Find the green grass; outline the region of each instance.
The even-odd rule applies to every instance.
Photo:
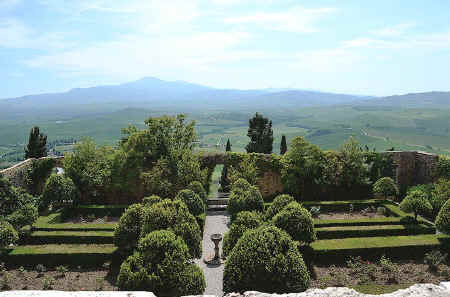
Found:
[[[8,255],[31,255],[54,254],[80,254],[87,253],[91,254],[93,253],[106,254],[110,254],[114,253],[118,248],[111,244],[49,244],[47,245],[29,245],[19,246],[13,249]]]
[[[349,238],[319,240],[312,243],[311,247],[316,251],[338,250],[353,249],[382,248],[388,247],[411,246],[421,246],[425,245],[430,246],[437,246],[441,245],[441,242],[450,240],[450,236],[444,235],[437,235],[431,234],[430,235],[400,236],[367,237]]]
[[[117,223],[112,223],[90,224],[85,224],[61,223],[61,211],[56,211],[39,217],[33,225],[33,228],[40,230],[54,229],[63,230],[84,230],[95,229],[101,231],[101,230],[105,231],[112,230],[117,226]]]
[[[221,175],[223,167],[223,165],[217,165],[214,170],[212,176],[212,178],[210,187],[209,198],[211,198],[215,197],[217,193],[220,186],[219,182],[220,182]]]
[[[405,289],[409,287],[414,284],[403,284],[387,285],[369,284],[366,284],[362,285],[357,285],[350,287],[361,293],[366,294],[371,294],[375,295],[392,293],[393,292],[401,289]]]
[[[414,235],[429,234],[435,234],[435,229],[425,225],[409,224],[411,225],[383,225],[361,226],[340,226],[332,227],[316,228],[318,239],[338,239],[356,237],[366,237],[389,236]]]

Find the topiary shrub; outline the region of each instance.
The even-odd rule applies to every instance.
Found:
[[[442,207],[445,203],[446,201],[450,199],[450,178],[449,180],[445,179],[440,179],[435,185],[433,191],[432,189],[431,198],[429,198],[431,204],[433,208],[433,217],[436,217]]]
[[[159,296],[172,296],[195,295],[202,294],[206,286],[203,273],[198,267],[193,264],[189,263],[189,254],[187,245],[180,237],[176,236],[173,232],[165,230],[158,230],[150,233],[140,240],[137,253],[131,256],[122,264],[117,282],[120,289],[151,291]]]
[[[47,180],[43,190],[41,206],[44,208],[48,207],[51,204],[56,202],[68,204],[77,204],[80,196],[79,192],[75,186],[73,182],[69,177],[65,177],[62,175],[52,174]]]
[[[287,232],[294,240],[299,241],[303,243],[308,244],[316,240],[316,233],[315,233],[313,220],[311,214],[297,202],[292,202],[281,210],[278,214],[273,217],[272,222],[275,226]]]
[[[13,226],[18,230],[25,226],[30,225],[30,226],[37,220],[38,216],[38,211],[37,207],[30,203],[27,203],[7,217],[6,220]]]
[[[308,271],[301,254],[298,250],[296,245],[287,233],[274,226],[264,226],[257,229],[246,232],[244,234],[233,249],[225,264],[223,280],[223,285],[225,293],[232,292],[257,291],[271,293],[283,293],[287,292],[291,293],[304,291],[308,288],[310,277]]]
[[[383,177],[379,179],[378,179],[373,186],[373,193],[379,195],[383,196],[386,200],[389,196],[396,196],[400,193],[397,186],[393,179],[389,177]]]
[[[243,192],[245,191],[251,186],[249,182],[243,178],[240,178],[236,180],[231,184],[231,192]]]
[[[162,201],[163,199],[156,195],[153,195],[149,197],[144,197],[142,201],[142,202],[144,205],[145,206],[150,206],[157,203]]]
[[[134,249],[136,247],[140,237],[142,229],[144,206],[141,204],[134,204],[129,206],[122,215],[117,226],[114,231],[114,244],[121,249],[126,251]]]
[[[232,190],[227,206],[227,210],[232,217],[233,221],[236,217],[237,213],[244,211],[253,211],[264,212],[264,201],[259,190],[256,186],[250,186],[245,190],[241,192],[241,189],[237,190]]]
[[[418,214],[424,215],[431,214],[432,210],[432,207],[429,201],[428,201],[426,193],[416,190],[417,191],[412,191],[408,193],[408,194],[400,204],[400,209],[405,212],[410,213],[414,213],[414,217],[417,222]]]
[[[442,233],[450,234],[450,200],[446,200],[448,201],[443,205],[437,216],[435,221],[436,227],[439,231],[444,232]]]
[[[183,202],[188,206],[189,212],[195,216],[197,216],[205,212],[205,205],[199,195],[197,195],[194,191],[187,189],[180,191],[175,198],[175,200],[179,200]]]
[[[14,244],[18,241],[19,237],[17,232],[11,224],[5,221],[0,221],[0,249],[3,249],[8,247],[9,245]]]
[[[246,231],[257,228],[263,224],[263,220],[260,214],[256,212],[243,211],[238,213],[236,218],[233,222],[231,226],[229,231],[224,235],[223,246],[223,255],[225,256],[229,255],[239,239]]]
[[[191,190],[200,196],[200,197],[205,204],[207,203],[207,194],[204,188],[200,182],[198,181],[193,181],[188,185],[187,189]]]
[[[190,253],[193,258],[200,258],[201,254],[201,231],[195,218],[189,211],[185,203],[178,200],[173,201],[168,199],[166,199],[161,202],[155,204],[150,207],[145,208],[143,216],[143,225],[141,234],[141,238],[153,231],[160,230],[170,230],[183,239],[187,245]]]
[[[265,218],[268,220],[270,220],[286,206],[290,203],[295,201],[293,197],[289,195],[285,194],[281,194],[283,195],[278,195],[273,201],[273,202],[267,210],[266,209]]]

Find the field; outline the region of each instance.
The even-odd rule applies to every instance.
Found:
[[[392,107],[350,106],[342,106],[312,107],[295,110],[279,110],[261,111],[273,121],[274,141],[274,152],[278,153],[282,134],[286,135],[288,142],[297,136],[304,136],[309,141],[320,146],[324,149],[338,149],[352,135],[364,149],[366,145],[371,150],[383,151],[393,147],[397,150],[418,150],[441,154],[450,154],[450,109],[408,109]],[[23,119],[12,118],[0,120],[0,167],[8,167],[23,158],[23,150],[31,127],[37,124],[48,137],[49,141],[71,138],[79,140],[89,136],[99,144],[115,145],[121,137],[121,129],[130,125],[135,125],[140,128],[144,128],[144,120],[150,116],[159,116],[166,113],[177,114],[176,110],[161,111],[128,108],[121,110],[98,113],[91,112],[81,115],[64,117],[48,115]],[[246,110],[236,111],[208,110],[210,111],[187,111],[188,118],[196,121],[196,129],[202,150],[223,150],[228,137],[231,142],[233,151],[244,151],[248,140],[247,134],[248,120],[255,112]],[[62,153],[72,150],[72,146],[63,145],[55,148]]]

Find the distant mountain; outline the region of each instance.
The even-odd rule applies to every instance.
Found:
[[[32,95],[15,98],[0,100],[0,117],[5,119],[26,117],[31,114],[43,117],[50,115],[63,117],[112,112],[125,108],[143,108],[166,112],[224,110],[236,111],[277,110],[293,110],[304,107],[338,105],[361,105],[415,107],[450,108],[450,92],[436,92],[412,94],[379,98],[372,97],[330,93],[309,90],[287,89],[267,89],[253,90],[219,89],[181,81],[166,81],[151,77],[147,77],[139,80],[119,85],[101,86],[86,88],[76,88],[64,93]]]
[[[393,107],[416,108],[450,108],[450,92],[425,92],[423,93],[413,93],[402,95],[395,95],[386,97],[376,98],[369,101],[365,101],[357,102],[363,105],[380,106]]]

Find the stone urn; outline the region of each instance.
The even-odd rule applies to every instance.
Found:
[[[214,254],[211,255],[204,258],[204,262],[207,264],[212,265],[221,265],[222,263],[222,261],[220,257],[219,244],[222,239],[223,238],[221,234],[212,234],[211,237],[210,237],[214,244],[215,245],[214,250]]]

